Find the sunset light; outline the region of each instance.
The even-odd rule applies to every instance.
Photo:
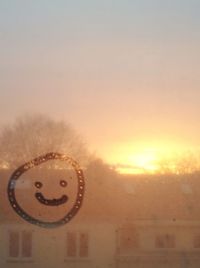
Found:
[[[0,204],[0,268],[143,268],[200,268],[200,0],[85,0],[68,1],[64,0],[30,0],[0,0]]]
[[[143,151],[143,152],[136,154],[132,156],[130,156],[130,163],[134,166],[139,169],[141,173],[147,173],[145,172],[151,173],[155,173],[158,167],[157,167],[156,163],[158,160],[158,156],[155,151]]]
[[[163,173],[168,172],[177,174],[181,173],[180,168],[185,168],[182,166],[182,161],[184,158],[184,161],[191,159],[190,170],[195,170],[196,161],[199,161],[194,157],[198,156],[198,148],[189,147],[180,144],[176,144],[172,142],[166,142],[148,143],[143,141],[143,143],[137,144],[134,143],[120,144],[112,150],[113,154],[107,154],[107,161],[111,163],[119,173],[128,174],[152,174]],[[196,159],[194,162],[194,158]]]

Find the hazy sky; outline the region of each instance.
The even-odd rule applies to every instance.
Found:
[[[66,120],[74,125],[83,135],[92,149],[111,162],[124,162],[127,155],[142,150],[177,147],[200,147],[200,15],[200,1],[196,0],[102,0],[79,0],[75,1],[61,0],[0,0],[0,123],[6,123],[12,121],[15,117],[23,114],[36,112],[49,114],[53,117]]]

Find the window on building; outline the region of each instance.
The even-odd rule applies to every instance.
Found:
[[[80,233],[79,240],[80,238],[79,252],[79,256],[83,258],[86,257],[88,257],[88,243],[89,245],[88,241],[89,243],[88,234],[86,233]]]
[[[70,257],[76,257],[77,255],[77,234],[75,233],[67,233],[67,256]]]
[[[200,235],[198,235],[194,237],[194,239],[193,244],[194,248],[199,248],[200,250]]]
[[[131,254],[136,249],[139,247],[139,236],[137,232],[134,228],[129,228],[131,229],[123,229],[119,230],[119,253],[122,254]]]
[[[10,231],[9,240],[9,257],[17,258],[19,255],[19,232],[16,232],[12,231],[11,233]]]
[[[68,232],[67,235],[67,239],[66,243],[67,247],[67,257],[70,258],[87,258],[89,254],[89,238],[88,233],[82,232]]]
[[[175,248],[175,237],[176,236],[167,234],[163,235],[164,234],[160,235],[157,235],[156,237],[155,244],[156,248]]]
[[[10,231],[9,234],[9,250],[8,254],[10,258],[31,258],[32,256],[32,232],[28,231]]]

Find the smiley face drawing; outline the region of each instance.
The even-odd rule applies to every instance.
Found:
[[[7,191],[9,201],[12,207],[17,214],[26,221],[39,227],[50,228],[61,226],[69,222],[78,212],[82,205],[85,188],[84,175],[77,162],[64,154],[56,153],[51,152],[36,158],[28,162],[16,169],[9,179]],[[49,161],[54,162],[54,168],[49,168]]]

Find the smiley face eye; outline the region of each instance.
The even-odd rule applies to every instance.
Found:
[[[60,184],[62,187],[66,187],[67,186],[67,182],[65,180],[61,180],[60,183]]]
[[[35,181],[35,187],[39,189],[42,188],[43,184],[42,183],[37,181],[36,183]]]

